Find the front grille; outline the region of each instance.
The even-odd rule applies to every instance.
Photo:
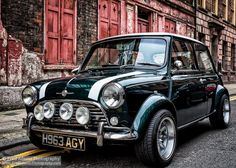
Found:
[[[50,119],[45,119],[45,117],[43,121],[36,121],[40,124],[45,125],[61,126],[80,127],[85,127],[80,125],[77,121],[75,115],[77,108],[82,106],[88,108],[90,112],[90,121],[86,127],[89,128],[97,128],[99,122],[104,122],[104,126],[108,126],[109,124],[106,115],[104,111],[98,103],[87,101],[73,101],[69,100],[55,101],[50,100],[50,102],[54,103],[55,107],[55,111],[54,116]],[[67,121],[64,120],[60,118],[59,112],[60,106],[64,103],[71,103],[73,106],[73,114],[71,118]],[[44,102],[40,103],[42,105],[47,102]]]

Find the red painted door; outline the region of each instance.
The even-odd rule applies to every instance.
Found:
[[[166,19],[165,22],[165,32],[174,33],[176,33],[176,23],[173,21]]]
[[[100,39],[111,36],[118,35],[120,30],[119,28],[120,26],[120,2],[116,0],[99,0],[99,39]]]
[[[76,1],[72,0],[46,0],[46,60],[45,58],[46,64],[71,64],[75,63],[74,59],[75,51],[75,15]]]
[[[138,22],[138,32],[140,33],[145,32],[149,32],[149,24],[148,20],[140,19],[139,17]]]

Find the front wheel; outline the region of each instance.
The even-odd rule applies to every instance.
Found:
[[[162,109],[164,110],[159,110],[153,117],[151,120],[150,124],[149,124],[145,134],[140,141],[138,141],[135,145],[135,149],[137,157],[141,160],[144,164],[152,166],[158,166],[163,167],[169,165],[174,155],[176,146],[176,126],[174,118],[172,114],[168,110]]]
[[[221,99],[217,107],[216,112],[209,117],[211,125],[215,128],[226,128],[230,125],[231,115],[231,111],[229,97],[227,95],[223,95],[221,98]]]

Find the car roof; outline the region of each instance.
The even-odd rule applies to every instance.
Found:
[[[189,37],[176,34],[172,33],[158,32],[147,32],[145,33],[139,33],[125,34],[114,36],[109,37],[99,40],[96,42],[94,44],[109,40],[117,39],[121,38],[132,37],[137,37],[144,36],[142,37],[155,36],[168,36],[180,38],[188,40],[199,43],[205,46],[205,44],[195,39]]]

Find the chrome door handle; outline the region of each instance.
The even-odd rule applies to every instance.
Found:
[[[206,82],[208,80],[204,79],[201,78],[200,81],[202,83]]]

